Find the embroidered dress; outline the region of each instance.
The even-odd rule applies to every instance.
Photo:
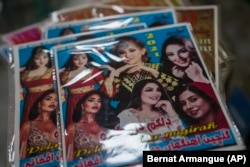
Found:
[[[67,157],[68,160],[71,160],[97,153],[98,153],[104,150],[102,150],[102,145],[100,141],[105,140],[106,136],[106,132],[104,128],[103,130],[99,125],[95,125],[91,124],[90,125],[82,124],[81,121],[78,123],[74,123],[70,125],[69,126],[67,130],[68,135],[66,137]]]
[[[24,97],[24,107],[23,112],[22,123],[23,123],[29,120],[28,117],[30,110],[33,104],[40,95],[47,90],[52,89],[53,85],[53,77],[52,73],[53,69],[49,67],[43,75],[30,77],[28,76],[30,71],[26,70],[22,72],[21,73],[21,84],[23,88],[27,91]],[[23,94],[21,94],[21,99],[23,98]]]
[[[52,134],[54,135],[51,135],[51,133],[45,132],[43,132],[40,130],[38,128],[35,124],[36,123],[31,122],[30,133],[29,131],[28,140],[28,144],[30,147],[35,146],[46,146],[50,143],[58,143],[59,141],[58,135],[58,131],[56,129]]]
[[[79,100],[88,92],[93,90],[104,89],[102,86],[104,81],[104,77],[103,73],[102,73],[91,79],[90,79],[90,77],[93,76],[99,72],[100,72],[100,70],[95,68],[93,68],[89,74],[80,79],[74,83],[65,87],[66,88],[67,96],[66,94],[67,109],[66,116],[67,114],[66,123],[68,125],[72,123],[73,123],[72,116],[76,106]],[[69,78],[69,71],[65,71],[60,74],[61,85],[67,84],[67,83],[74,78]],[[91,80],[85,81],[88,79],[89,79]]]
[[[52,133],[46,132],[44,132],[40,130],[39,129],[33,121],[31,121],[30,124],[30,129],[27,138],[27,157],[31,156],[32,155],[51,150],[56,149],[58,148],[59,144],[59,139],[58,134],[59,136],[57,129],[55,129]],[[40,152],[36,152],[38,148],[42,148],[38,151]],[[33,146],[36,149],[32,149]]]
[[[85,132],[84,131],[80,126],[79,124],[75,124],[76,128],[76,130],[74,140],[74,144],[75,150],[90,149],[92,149],[99,145],[100,138],[99,136],[97,137]]]

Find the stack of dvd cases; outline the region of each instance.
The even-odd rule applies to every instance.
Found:
[[[190,1],[139,0],[129,0],[123,1],[111,0],[101,1],[96,0],[77,6],[53,12],[46,22],[38,23],[4,35],[3,39],[7,44],[1,48],[1,57],[11,68],[10,77],[14,78],[14,87],[10,91],[14,92],[15,99],[11,101],[13,105],[9,112],[14,112],[14,118],[9,122],[15,126],[10,130],[14,134],[10,146],[10,164],[17,166],[108,166],[142,165],[143,151],[192,151],[215,150],[241,150],[245,148],[238,130],[233,121],[227,108],[223,94],[223,86],[220,82],[219,65],[222,61],[219,55],[218,32],[218,7],[214,5],[206,6],[186,6]]]

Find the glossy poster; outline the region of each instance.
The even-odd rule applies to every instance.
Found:
[[[61,133],[58,125],[59,121],[58,116],[59,113],[58,108],[58,97],[56,85],[54,78],[54,69],[51,63],[51,54],[49,47],[40,43],[36,45],[28,45],[20,47],[15,46],[13,50],[14,51],[15,69],[14,73],[15,73],[15,118],[15,166],[20,166],[24,167],[33,166],[59,166],[62,156],[60,144],[61,144]]]
[[[239,137],[227,114],[226,108],[222,103],[220,97],[216,91],[210,78],[203,60],[193,36],[187,24],[178,24],[125,33],[93,40],[55,47],[54,51],[59,91],[61,95],[59,100],[62,111],[62,120],[65,133],[64,144],[64,157],[68,166],[115,166],[142,163],[142,150],[190,150],[233,149],[242,145]]]
[[[58,38],[20,45],[14,47],[15,65],[15,72],[17,80],[16,85],[16,106],[18,106],[16,110],[16,117],[15,132],[20,135],[16,139],[16,147],[21,146],[16,148],[17,156],[18,157],[16,163],[20,166],[58,166],[62,158],[60,144],[61,146],[61,139],[60,122],[60,113],[58,110],[58,94],[55,77],[55,69],[52,63],[53,56],[51,53],[51,48],[57,45],[62,45],[62,44],[85,40],[91,38],[95,38],[131,31],[139,30],[145,28],[145,24],[136,24],[119,29],[105,30],[71,36],[60,38]]]
[[[154,7],[159,6],[163,7],[166,6],[166,2],[163,0],[108,0],[98,1],[92,1],[89,3],[75,7],[63,9],[52,13],[51,16],[53,22],[64,22],[76,20],[81,20],[85,19],[101,17],[114,15],[117,14],[122,14],[130,12],[134,10],[128,9],[130,8],[134,9],[135,13],[137,7],[142,8],[147,7],[143,10],[145,11],[148,7]],[[124,9],[123,6],[125,6],[130,7],[127,9]]]
[[[218,60],[218,11],[217,6],[198,6],[194,7],[176,7],[175,9],[177,20],[177,22],[181,23],[184,22],[189,22],[192,26],[192,31],[197,41],[198,46],[202,56],[209,71],[211,76],[214,78],[214,84],[215,82],[217,88],[219,88],[219,81]]]

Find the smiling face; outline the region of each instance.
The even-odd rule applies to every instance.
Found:
[[[90,95],[86,100],[87,101],[84,101],[82,105],[82,109],[87,113],[95,113],[99,112],[99,111],[101,107],[101,99],[100,95],[96,94],[92,94],[94,95]]]
[[[160,99],[162,94],[158,85],[154,83],[150,83],[146,84],[143,88],[141,92],[141,100],[142,104],[146,104],[155,105]]]
[[[192,92],[192,91],[187,90],[180,94],[179,99],[183,112],[194,119],[201,119],[205,117],[211,113],[212,113],[212,109],[210,103],[208,102],[204,99],[198,95]]]
[[[174,64],[180,67],[188,67],[191,62],[191,59],[188,51],[184,46],[177,44],[171,44],[167,46],[165,51],[166,53],[166,55],[169,61],[170,61]]]
[[[79,68],[87,65],[88,60],[88,56],[85,54],[81,54],[77,55],[74,55],[73,58],[73,63],[76,68]]]
[[[43,67],[47,65],[49,61],[49,57],[47,53],[40,51],[42,52],[37,53],[34,58],[34,62],[37,68]]]
[[[145,54],[146,50],[145,48],[140,48],[136,45],[134,44],[136,43],[129,41],[131,42],[127,42],[123,44],[122,45],[121,47],[120,45],[117,52],[119,57],[124,58],[124,61],[122,61],[126,64],[138,64],[142,63],[142,56]]]
[[[57,107],[58,103],[57,94],[55,93],[51,93],[49,94],[42,99],[40,103],[39,101],[39,108],[43,111],[51,112],[55,111],[55,110]]]

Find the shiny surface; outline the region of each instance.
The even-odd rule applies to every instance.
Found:
[[[238,1],[232,0],[222,3],[222,0],[212,1],[204,0],[201,4],[219,4],[221,9],[220,14],[221,27],[220,34],[235,58],[234,63],[230,63],[233,70],[228,69],[221,72],[225,77],[223,75],[222,81],[226,88],[226,94],[228,98],[232,93],[232,88],[239,87],[244,93],[247,102],[250,98],[250,89],[249,84],[250,72],[249,64],[250,60],[249,56],[250,22],[249,24],[250,6],[249,1],[245,0]],[[6,5],[10,5],[9,11],[1,12],[0,17],[0,35],[22,27],[22,26],[31,24],[46,18],[51,10],[60,8],[61,7],[70,6],[84,2],[79,0],[65,0],[61,1],[57,0],[47,1],[36,1],[38,4],[31,4],[35,1],[29,0],[20,1],[14,0],[2,0]],[[7,143],[7,136],[11,129],[8,129],[8,116],[13,118],[13,113],[8,113],[8,108],[10,107],[9,98],[9,89],[12,89],[9,82],[8,72],[6,64],[0,59],[0,110],[1,108],[0,117],[0,134],[1,138],[0,143],[0,167],[8,166],[7,155],[7,147],[10,143]],[[240,115],[231,114],[234,116],[236,123],[240,122],[239,127],[245,128],[245,132],[249,131],[249,126],[244,121],[240,121]],[[9,124],[13,126],[14,119]],[[240,113],[239,110],[234,113]],[[30,15],[33,12],[37,13]],[[14,10],[18,8],[21,10]],[[226,76],[232,76],[229,78]],[[26,9],[27,6],[29,10]]]

